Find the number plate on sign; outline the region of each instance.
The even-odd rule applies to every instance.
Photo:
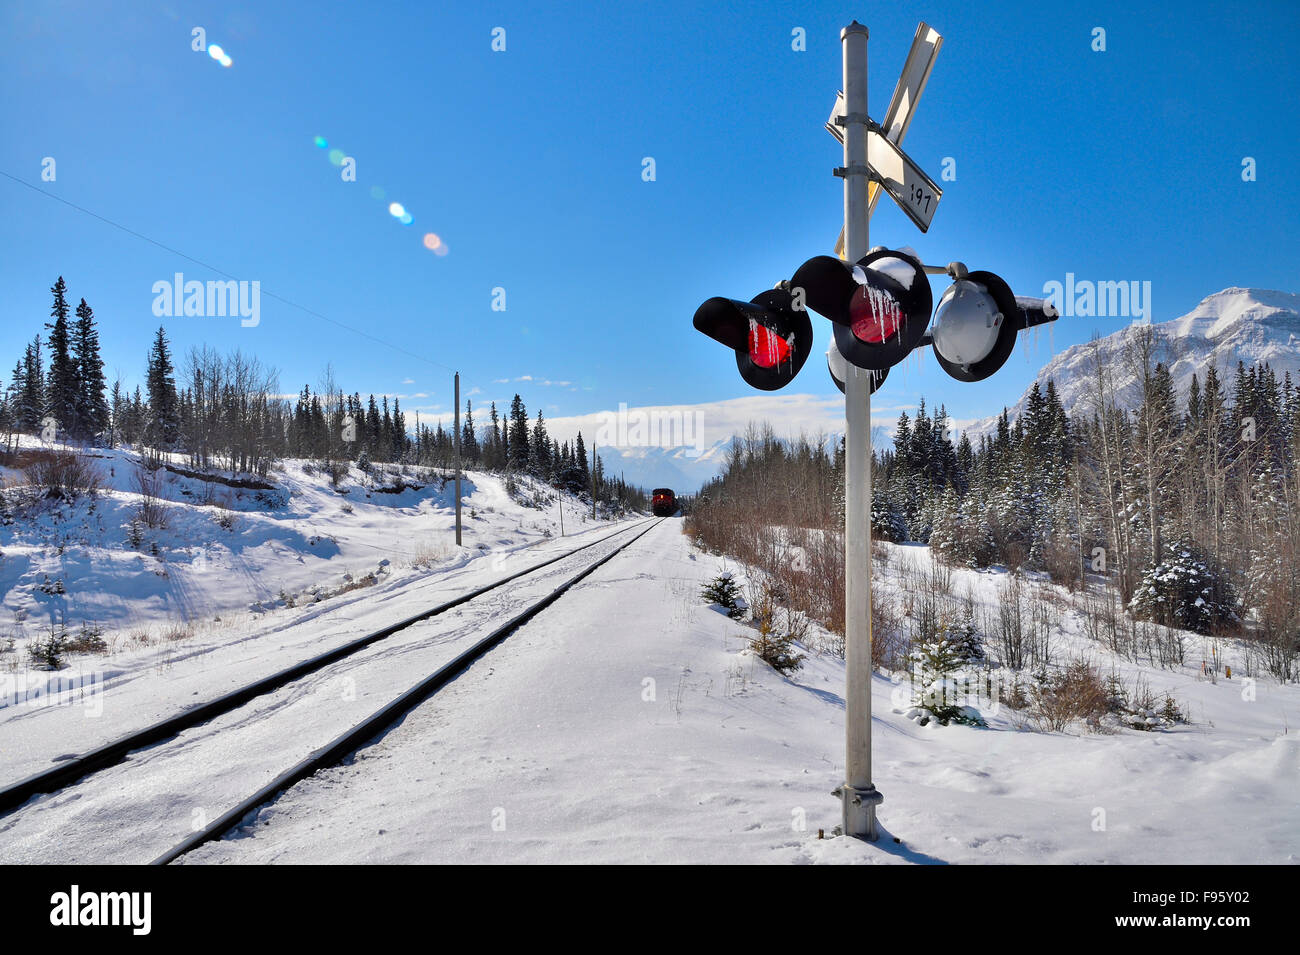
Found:
[[[942,190],[899,148],[878,131],[871,129],[867,138],[868,164],[881,181],[881,185],[912,220],[922,232],[927,232],[942,195]]]

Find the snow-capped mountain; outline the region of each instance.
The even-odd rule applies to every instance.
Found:
[[[667,487],[675,489],[678,494],[692,494],[721,471],[731,440],[730,436],[700,449],[690,446],[665,447],[657,446],[622,447],[612,446],[599,448],[606,475],[612,477],[621,474],[630,482],[646,488]]]
[[[1231,287],[1207,297],[1185,316],[1154,325],[1157,346],[1156,359],[1169,367],[1177,393],[1186,395],[1193,373],[1202,379],[1211,364],[1227,388],[1239,360],[1248,365],[1266,361],[1280,377],[1289,370],[1294,378],[1300,378],[1300,295],[1280,291]],[[1060,400],[1068,413],[1085,413],[1091,406],[1095,363],[1092,342],[1071,346],[1052,359],[1035,377],[1040,388],[1053,379]],[[1140,398],[1136,375],[1129,367],[1125,357],[1136,326],[1129,326],[1097,341],[1097,356],[1109,369],[1118,403],[1133,408]],[[964,429],[973,441],[996,428],[996,415],[979,421]],[[1032,385],[1009,410],[1013,419],[1024,410]]]

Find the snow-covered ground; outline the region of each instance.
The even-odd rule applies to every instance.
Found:
[[[1077,611],[1064,610],[1055,639],[1055,659],[1087,658],[1101,670],[1173,695],[1191,721],[1151,732],[1038,732],[1011,708],[980,706],[989,727],[919,725],[907,716],[911,688],[880,673],[874,681],[874,777],[886,800],[879,815],[886,835],[874,846],[830,837],[840,813],[831,791],[843,779],[843,662],[808,649],[803,669],[783,678],[745,650],[750,628],[711,609],[698,593],[718,572],[744,568],[694,549],[671,518],[587,578],[399,725],[344,764],[301,783],[259,813],[254,824],[187,857],[190,862],[928,862],[1287,863],[1300,859],[1300,742],[1288,727],[1300,717],[1300,690],[1258,674],[1246,684],[1240,648],[1224,643],[1233,679],[1202,677],[1203,644],[1188,634],[1187,665],[1172,670],[1120,660],[1083,634]],[[177,641],[119,642],[111,654],[74,658],[103,683],[81,698],[12,699],[0,711],[0,783],[8,783],[125,732],[573,547],[545,522],[555,517],[513,502],[493,477],[473,475],[467,553],[416,567],[394,560],[372,585],[290,607],[249,610],[247,587],[303,592],[307,584],[341,580],[340,560],[358,559],[353,578],[379,566],[367,547],[416,548],[447,536],[448,502],[434,484],[400,505],[350,493],[353,513],[341,512],[327,481],[291,466],[275,479],[289,490],[285,508],[238,510],[233,532],[245,545],[207,547],[218,569],[196,572],[179,559],[188,532],[195,545],[214,536],[199,508],[177,504],[161,581],[187,580],[205,621]],[[536,580],[376,646],[362,656],[92,777],[76,790],[40,797],[0,820],[0,862],[57,860],[142,861],[217,812],[416,681],[473,635],[584,563],[575,556]],[[49,609],[30,587],[72,553],[91,576],[65,575],[67,606],[120,606],[122,626],[138,626],[167,603],[136,580],[156,574],[114,545],[112,509],[130,507],[128,490],[113,490],[87,515],[89,543],[44,544],[30,525],[4,528],[6,608]],[[884,545],[890,561],[878,572],[878,594],[896,594],[905,565],[930,566],[926,547]],[[1003,574],[954,570],[952,592],[970,592],[977,612],[993,609]],[[585,543],[618,530],[610,524],[582,524],[574,501],[565,528]],[[258,567],[253,584],[233,571],[234,554]],[[73,515],[40,532],[65,534]],[[332,539],[332,559],[311,550]]]
[[[159,505],[166,527],[138,526],[139,543],[130,540],[140,501],[138,456],[127,450],[90,452],[104,489],[75,503],[47,502],[21,509],[23,474],[0,467],[0,482],[9,485],[14,521],[0,528],[0,635],[21,639],[64,621],[71,630],[87,624],[106,628],[106,639],[141,624],[201,622],[214,616],[266,611],[285,604],[285,596],[300,604],[315,600],[312,590],[334,591],[383,567],[384,573],[456,566],[485,551],[501,552],[560,532],[560,509],[523,507],[509,496],[500,477],[470,471],[462,478],[464,548],[454,547],[454,485],[432,472],[409,467],[394,473],[349,471],[335,490],[325,473],[291,460],[264,480],[273,490],[239,489],[159,470]],[[591,523],[590,505],[565,496],[565,532],[579,531]],[[521,481],[521,489],[531,495],[538,488]],[[400,481],[407,489],[392,493]]]
[[[92,498],[24,506],[20,473],[6,472],[12,523],[0,527],[0,785],[44,769],[56,756],[84,750],[217,695],[610,532],[615,523],[591,520],[590,505],[565,496],[563,538],[557,503],[541,510],[518,502],[495,475],[471,472],[462,480],[464,547],[455,548],[453,483],[391,494],[375,490],[379,477],[352,471],[337,493],[322,473],[308,473],[295,461],[271,476],[274,494],[214,487],[225,507],[201,504],[207,483],[161,471],[167,527],[142,530],[138,546],[128,540],[139,502],[134,455],[113,450],[97,461],[106,486]],[[62,622],[75,639],[84,624],[102,629],[104,652],[66,654],[63,670],[33,668],[26,649]],[[542,489],[522,484],[530,495]]]
[[[843,778],[843,664],[835,657],[812,654],[791,680],[781,677],[744,651],[746,628],[707,607],[697,593],[727,562],[694,551],[669,520],[582,584],[392,732],[344,765],[296,786],[235,836],[194,852],[192,862],[904,862],[1153,863],[1294,862],[1300,857],[1300,809],[1293,795],[1300,776],[1300,740],[1287,729],[1300,707],[1298,688],[1258,680],[1254,701],[1245,701],[1240,680],[1201,681],[1198,663],[1176,672],[1115,663],[1123,674],[1141,668],[1157,690],[1172,689],[1194,722],[1159,732],[1036,733],[1007,708],[988,716],[989,728],[919,726],[904,715],[889,678],[878,675],[874,688],[875,782],[887,798],[880,815],[886,835],[875,845],[817,836],[838,824],[839,804],[829,793]],[[998,575],[958,572],[990,599]],[[1104,655],[1072,634],[1061,638],[1100,663]],[[897,559],[929,559],[921,548],[898,548]]]

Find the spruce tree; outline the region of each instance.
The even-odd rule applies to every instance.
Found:
[[[26,387],[25,370],[25,363],[21,358],[16,364],[8,387],[5,396],[5,401],[7,416],[7,426],[16,431],[24,430],[21,412],[22,402]]]
[[[574,450],[575,466],[577,473],[577,486],[574,490],[583,491],[590,491],[587,454],[583,438],[580,430],[576,438]]]
[[[164,328],[160,325],[148,358],[146,381],[150,422],[146,438],[158,449],[169,449],[175,446],[180,433],[179,405],[174,376],[174,370]]]
[[[391,460],[396,461],[401,461],[405,455],[407,439],[407,434],[404,414],[400,411],[400,399],[395,397],[394,402],[391,441]]]
[[[504,463],[503,449],[500,428],[500,417],[493,401],[490,405],[490,422],[486,435],[486,444],[483,454],[484,467],[490,470],[500,469]]]
[[[535,476],[546,481],[550,477],[551,460],[551,453],[550,440],[545,426],[543,414],[540,409],[530,437],[530,447],[529,470]]]
[[[374,395],[370,393],[364,423],[365,445],[372,456],[381,438],[381,421]]]
[[[45,413],[54,418],[60,431],[75,435],[79,429],[77,419],[77,396],[78,392],[77,367],[71,353],[68,317],[69,311],[66,299],[66,285],[61,275],[51,289],[54,299],[51,315],[53,321],[46,324],[49,333],[50,366],[48,376]]]
[[[472,413],[472,402],[467,399],[465,417],[462,425],[461,446],[462,459],[471,464],[478,464],[480,453]]]
[[[511,401],[508,443],[508,459],[507,464],[510,470],[521,473],[529,470],[530,458],[529,427],[526,407],[517,393]]]
[[[15,413],[23,431],[31,433],[38,431],[47,404],[42,352],[42,341],[39,335],[26,347],[24,355],[21,398]]]
[[[77,308],[71,348],[76,370],[77,387],[76,406],[76,430],[73,435],[80,440],[89,440],[108,432],[110,425],[110,413],[106,393],[106,378],[93,311],[83,298]]]

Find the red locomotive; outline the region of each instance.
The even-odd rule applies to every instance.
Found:
[[[652,513],[656,516],[665,517],[674,514],[678,507],[674,491],[669,488],[657,488],[652,491]]]

